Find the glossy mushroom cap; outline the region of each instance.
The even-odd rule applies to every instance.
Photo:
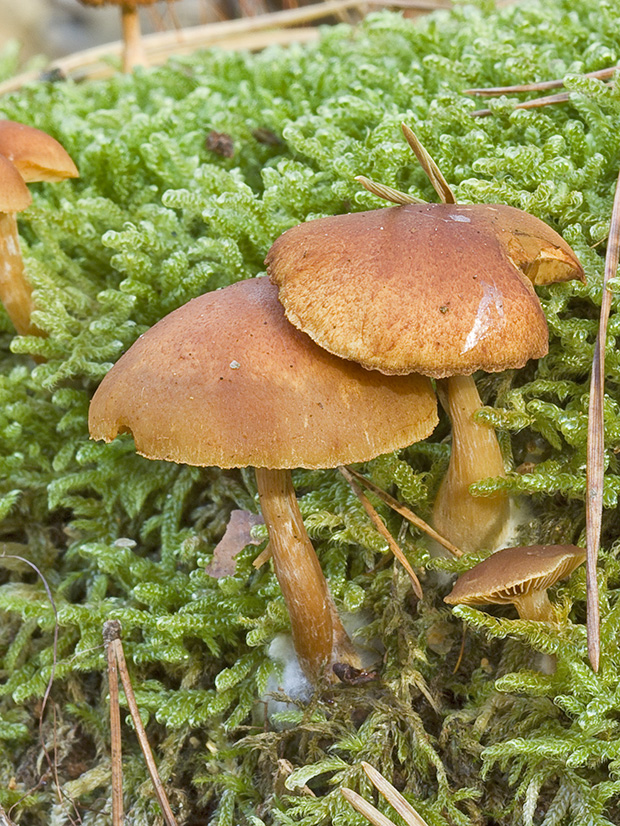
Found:
[[[0,213],[13,213],[21,211],[25,209],[31,204],[32,198],[28,189],[22,177],[12,162],[0,154]]]
[[[89,426],[92,438],[110,441],[121,431],[132,431],[138,452],[145,456],[196,465],[224,467],[313,468],[333,467],[343,463],[363,461],[422,439],[431,433],[437,422],[436,402],[429,380],[419,376],[385,377],[327,353],[287,322],[275,288],[267,278],[256,278],[202,296],[169,314],[140,338],[110,371],[96,392],[90,407]]]
[[[57,182],[65,179],[78,177],[79,173],[73,161],[62,145],[47,133],[33,127],[12,121],[0,120],[0,154],[13,163],[20,173],[25,182]]]
[[[266,259],[269,278],[280,287],[279,297],[291,322],[330,352],[388,374],[420,373],[437,378],[453,375],[468,375],[479,369],[497,371],[523,366],[530,358],[542,358],[548,350],[547,322],[531,284],[584,277],[581,266],[568,244],[542,221],[511,207],[499,205],[414,204],[319,219],[291,228],[276,240]]]
[[[585,559],[585,549],[572,545],[538,545],[534,546],[506,548],[495,553],[460,576],[445,601],[450,604],[478,605],[491,604],[517,604],[520,598],[526,597],[534,592],[543,592],[558,581],[568,577]]]

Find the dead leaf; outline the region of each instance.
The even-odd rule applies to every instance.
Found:
[[[215,548],[212,560],[206,567],[205,571],[210,576],[219,579],[233,574],[235,570],[235,556],[249,544],[257,545],[262,542],[251,537],[251,529],[256,525],[265,523],[262,516],[242,509],[236,509],[231,512],[229,521],[224,535]]]

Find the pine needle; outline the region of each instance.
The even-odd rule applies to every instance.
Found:
[[[357,811],[361,814],[374,826],[395,826],[392,820],[384,815],[363,797],[354,791],[345,787],[341,787],[341,793],[353,807]]]
[[[463,94],[473,95],[485,97],[499,96],[524,92],[537,91],[544,91],[555,88],[561,88],[564,84],[564,79],[557,78],[552,80],[533,83],[499,87],[489,87],[475,88],[464,90]],[[584,74],[583,77],[602,79],[607,79],[612,77],[618,68],[614,66]]]
[[[362,762],[362,766],[366,774],[375,787],[402,818],[408,826],[429,826],[419,814],[380,772],[366,762]],[[364,798],[352,790],[341,786],[341,792],[348,802],[374,826],[395,826],[393,821],[382,813]]]
[[[392,509],[445,548],[456,557],[459,558],[463,555],[462,551],[442,536],[420,517],[407,507],[403,505],[397,500],[377,485],[353,469],[348,467],[347,470],[354,478],[364,486],[373,492]]]
[[[356,176],[355,180],[362,184],[366,190],[380,198],[399,205],[410,204],[422,204],[427,202],[414,196],[402,192],[386,185],[374,181],[364,176]]]
[[[549,105],[568,102],[570,98],[568,91],[537,98],[517,104],[514,108],[525,110],[539,108]],[[492,114],[492,109],[481,109],[470,113],[471,117],[484,117]]]
[[[443,203],[452,204],[456,203],[455,197],[451,189],[436,163],[422,145],[413,131],[407,124],[402,123],[401,127],[408,144],[416,156],[419,162],[434,188]]]
[[[172,811],[156,766],[147,736],[140,715],[127,666],[121,639],[121,628],[119,620],[109,620],[104,625],[103,635],[110,657],[115,657],[119,674],[123,687],[138,739],[165,822],[169,826],[178,826]]]
[[[354,479],[351,473],[347,468],[340,466],[338,469],[346,480],[366,511],[377,530],[386,541],[395,556],[403,566],[408,574],[411,580],[415,594],[421,600],[423,596],[422,588],[418,578],[399,545],[389,532],[378,513]]]
[[[600,653],[600,619],[597,574],[597,561],[601,530],[604,483],[604,404],[605,348],[612,295],[608,287],[609,280],[616,275],[620,254],[620,178],[619,174],[614,200],[604,273],[599,329],[595,345],[589,399],[586,478],[586,525],[587,617],[588,653],[593,670],[598,672]]]
[[[428,826],[418,813],[382,774],[372,766],[366,762],[362,762],[362,766],[365,772],[375,787],[395,810],[405,821],[410,826]]]

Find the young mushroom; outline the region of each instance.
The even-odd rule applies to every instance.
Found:
[[[2,183],[2,191],[0,221],[0,299],[17,332],[22,335],[42,335],[41,331],[30,321],[33,308],[32,289],[26,278],[19,243],[16,214],[30,205],[31,197],[26,186],[29,182],[56,182],[69,178],[77,177],[79,173],[72,159],[58,141],[39,129],[7,120],[0,122],[0,179]]]
[[[147,66],[148,62],[142,40],[138,7],[142,6],[153,5],[157,0],[79,0],[84,6],[99,7],[105,5],[113,5],[120,6],[123,48],[122,53],[122,66],[123,72],[131,73],[137,66]]]
[[[471,606],[494,604],[514,604],[521,619],[532,620],[553,624],[555,620],[554,610],[548,598],[547,589],[560,580],[568,577],[585,559],[585,549],[572,545],[537,545],[533,546],[505,548],[493,554],[467,571],[458,578],[450,594],[445,597],[445,602],[453,605],[460,604]]]
[[[544,313],[532,285],[583,277],[582,267],[567,243],[541,220],[506,205],[410,204],[324,218],[293,227],[276,240],[266,258],[268,275],[279,288],[279,298],[290,321],[328,351],[385,374],[405,374],[416,372],[435,378],[442,401],[453,423],[453,443],[449,468],[436,499],[432,527],[464,551],[494,546],[507,520],[509,504],[506,494],[475,498],[469,492],[470,485],[480,479],[505,475],[504,464],[494,431],[474,417],[482,405],[472,374],[479,369],[492,372],[521,367],[530,359],[543,357],[548,351],[548,331]]]
[[[91,402],[89,425],[92,438],[109,441],[125,430],[133,434],[137,451],[148,458],[223,468],[255,466],[261,508],[268,530],[274,568],[289,611],[294,645],[303,672],[313,682],[336,662],[360,663],[341,623],[301,517],[291,479],[291,468],[329,468],[345,462],[360,462],[426,437],[437,424],[436,403],[429,380],[419,376],[385,377],[327,353],[286,321],[275,287],[265,278],[256,278],[201,296],[165,317],[138,340],[105,377]]]

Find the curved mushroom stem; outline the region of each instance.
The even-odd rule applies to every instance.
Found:
[[[138,8],[134,3],[127,2],[122,5],[121,9],[123,48],[122,65],[123,71],[130,74],[136,66],[147,66],[148,62],[142,40]]]
[[[437,531],[467,553],[478,548],[493,548],[509,519],[510,503],[508,495],[500,493],[487,497],[471,496],[469,486],[480,479],[505,475],[503,460],[495,432],[489,426],[475,421],[474,414],[483,406],[472,376],[455,376],[437,381],[438,395],[452,422],[452,449],[448,470],[439,488],[432,515],[432,524]]]
[[[546,589],[532,590],[516,597],[513,602],[521,619],[544,622],[553,626],[557,620]],[[557,665],[557,658],[554,654],[538,653],[536,660],[536,667],[541,673],[550,675],[555,673]]]
[[[31,323],[31,316],[33,308],[32,289],[25,277],[22,257],[19,242],[16,217],[14,213],[0,213],[0,299],[16,330],[21,335],[42,335],[41,331]]]
[[[344,662],[359,668],[360,661],[338,615],[314,549],[305,529],[293,486],[290,470],[255,468],[256,477],[262,513],[269,532],[269,540],[274,567],[290,616],[293,642],[302,670],[311,682],[315,683],[325,669],[337,662]]]

